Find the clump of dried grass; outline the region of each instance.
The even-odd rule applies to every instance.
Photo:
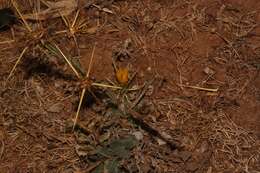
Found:
[[[214,116],[214,120],[211,127],[211,132],[209,132],[208,137],[214,147],[215,145],[214,157],[212,161],[215,165],[214,165],[217,169],[222,168],[237,169],[237,171],[242,171],[249,172],[254,170],[259,162],[259,152],[257,148],[259,147],[259,142],[255,136],[250,132],[237,125],[222,111],[218,111]],[[223,158],[225,160],[223,163]]]
[[[171,100],[158,100],[159,109],[163,111],[168,117],[168,122],[170,122],[173,127],[181,129],[184,133],[191,137],[188,142],[186,140],[186,146],[191,150],[196,149],[196,145],[205,140],[210,142],[212,146],[212,150],[213,154],[210,160],[212,168],[217,171],[232,170],[249,172],[257,169],[257,166],[259,162],[260,155],[259,148],[260,144],[256,137],[253,133],[242,128],[235,124],[223,110],[213,111],[208,113],[204,113],[195,109],[192,105],[191,101],[176,98]]]

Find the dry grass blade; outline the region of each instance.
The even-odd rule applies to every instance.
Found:
[[[63,1],[56,2],[46,1],[44,4],[48,6],[49,8],[45,10],[38,12],[35,14],[28,14],[24,15],[24,18],[32,20],[45,20],[51,18],[56,18],[62,16],[66,16],[70,14],[77,9],[77,4],[76,0],[61,0]]]
[[[77,10],[76,14],[71,27],[74,28],[75,25],[79,15],[79,12],[81,11]]]
[[[106,84],[96,83],[95,82],[90,85],[100,87],[108,88],[119,89],[124,89],[122,87],[110,85]]]
[[[212,88],[214,89],[210,88],[207,88],[195,86],[184,85],[180,85],[178,86],[189,88],[200,90],[204,91],[213,92],[217,92],[218,90],[218,88]]]
[[[81,32],[81,27],[82,27],[85,25],[83,22],[82,26],[79,26],[81,25],[77,23],[79,22],[77,22],[79,17],[80,11],[81,10],[77,10],[76,14],[73,20],[72,24],[71,25],[69,21],[65,16],[61,16],[66,26],[67,28],[68,26],[68,30],[67,32],[69,37],[72,37],[74,40],[76,48],[77,48],[78,54],[80,57],[80,51],[77,40],[76,33]]]
[[[76,115],[74,120],[73,129],[74,131],[75,125],[76,125],[79,114],[81,108],[82,102],[83,101],[86,90],[86,87],[84,87],[82,91],[79,104],[77,110]],[[86,77],[88,80],[90,73],[93,63],[94,53],[95,51],[96,43],[95,43],[93,48],[90,61]]]
[[[65,60],[76,75],[79,79],[81,78],[80,74],[79,74],[70,61],[64,54],[59,47],[55,44],[55,46],[56,48]]]
[[[20,11],[17,4],[15,0],[11,0],[11,2],[14,7],[22,20],[25,26],[29,32],[32,32],[32,30],[29,25]]]
[[[74,120],[73,129],[72,128],[73,132],[77,123],[77,121],[81,107],[83,100],[86,90],[86,88],[83,88],[81,95],[79,104],[77,110],[76,115]]]
[[[93,86],[106,88],[117,89],[119,90],[124,89],[123,87],[111,85],[106,84],[98,83],[93,82],[91,85]],[[135,87],[127,89],[124,90],[128,91],[134,91],[139,90],[144,87],[142,86],[138,87]]]
[[[6,40],[8,41],[4,41],[0,42],[0,45],[5,44],[11,44],[15,42],[15,40]]]
[[[69,27],[69,23],[67,18],[66,17],[62,15],[61,18],[66,26],[67,27]]]
[[[17,60],[14,66],[8,76],[6,81],[8,81],[12,75],[20,61],[21,61],[21,59],[28,48],[29,47],[25,47],[20,55]]]
[[[87,74],[86,77],[88,78],[90,74],[90,73],[93,63],[94,54],[95,50],[96,44],[95,42],[91,56],[90,62],[88,68]]]

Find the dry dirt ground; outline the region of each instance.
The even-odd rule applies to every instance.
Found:
[[[9,1],[1,0],[1,8],[10,7],[17,17],[16,21],[2,24],[9,25],[1,29],[0,36],[0,173],[48,172],[79,173],[91,172],[114,173],[118,172],[141,173],[184,173],[188,172],[227,173],[260,173],[260,4],[259,0],[103,0],[80,0],[78,5],[71,0],[47,1],[29,0]],[[86,93],[73,131],[73,126],[81,93],[86,87]],[[57,12],[43,11],[57,6],[59,2],[67,4]],[[121,74],[129,77],[124,80],[115,76],[121,69],[128,69]],[[81,79],[79,70],[89,74],[88,78]],[[78,71],[78,77],[69,64]]]

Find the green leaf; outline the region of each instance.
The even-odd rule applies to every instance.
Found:
[[[98,166],[92,171],[90,172],[93,173],[103,173],[104,171],[104,164],[103,163]]]
[[[109,173],[119,173],[119,167],[118,169],[119,165],[119,164],[118,160],[114,159],[112,160],[107,160],[105,163],[105,168],[108,172]]]
[[[127,158],[129,155],[130,150],[137,145],[138,141],[132,136],[130,136],[130,137],[122,139],[118,139],[113,141],[105,147],[104,147],[97,151],[97,153],[106,157],[111,157],[116,158],[114,157],[121,158]]]

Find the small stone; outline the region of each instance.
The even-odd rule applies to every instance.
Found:
[[[142,132],[138,131],[134,132],[133,133],[133,134],[138,141],[139,141],[143,140],[143,136],[144,137]]]
[[[215,74],[215,71],[208,67],[204,68],[203,72],[208,75],[212,75]]]
[[[207,173],[212,173],[212,167],[210,166],[207,171]]]
[[[151,85],[149,85],[146,93],[147,96],[151,96],[154,92],[154,87]]]
[[[200,146],[196,151],[200,154],[202,154],[206,153],[209,149],[209,145],[207,141],[203,141]]]
[[[155,139],[157,140],[159,146],[167,144],[166,143],[166,142],[159,138]]]
[[[60,81],[56,81],[54,84],[55,87],[58,88],[62,88],[62,83]]]
[[[170,139],[172,139],[172,136],[171,136],[165,132],[163,130],[162,135],[163,137],[169,140]]]
[[[44,93],[44,88],[38,85],[37,84],[36,89],[40,96],[41,94],[41,97]]]

